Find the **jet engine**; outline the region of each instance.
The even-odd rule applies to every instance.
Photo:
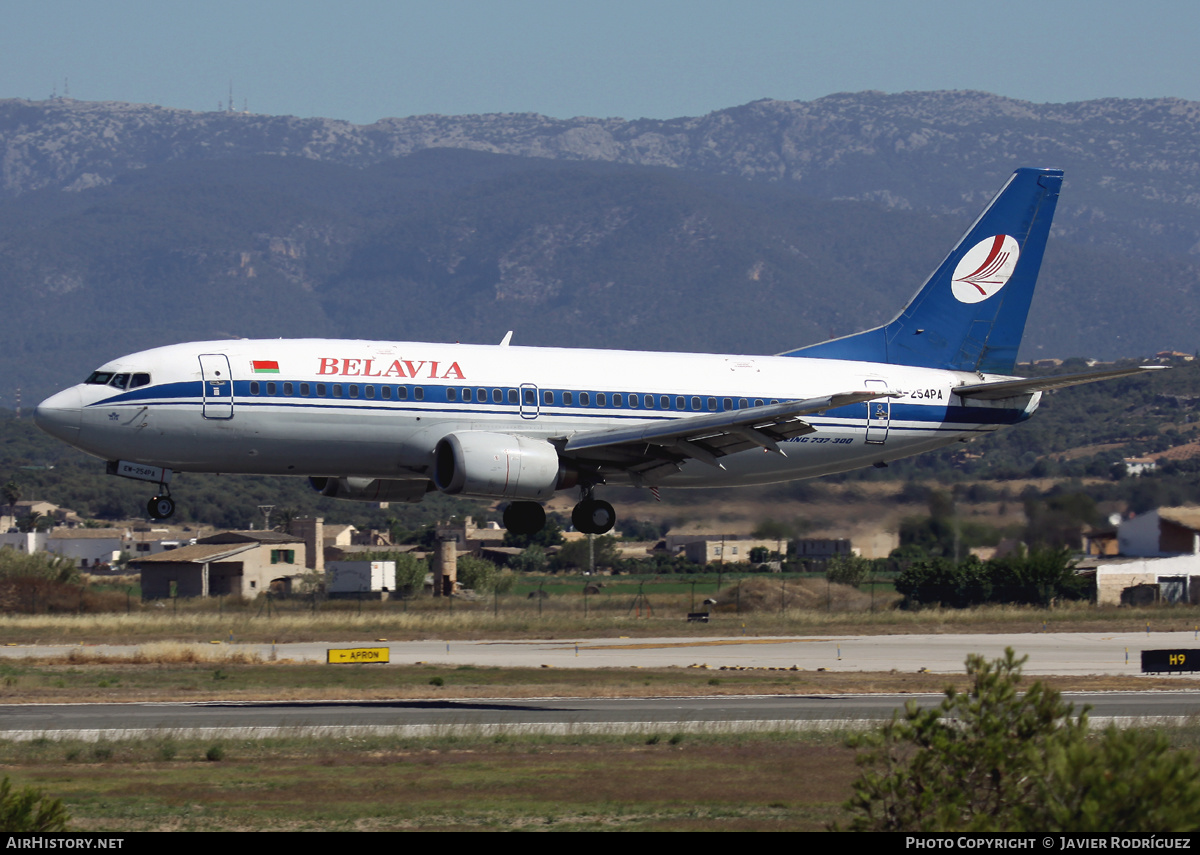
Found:
[[[322,477],[310,477],[308,480],[311,487],[325,496],[345,500],[369,502],[419,502],[429,488],[429,482],[425,480],[401,480],[373,479],[357,477],[334,478]]]
[[[574,486],[576,474],[562,465],[556,448],[548,441],[525,437],[478,431],[465,431],[447,435],[436,445],[433,480],[436,487],[446,494],[543,501],[551,497],[556,490]]]

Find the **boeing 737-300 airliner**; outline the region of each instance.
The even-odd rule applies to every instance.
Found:
[[[678,487],[751,485],[806,478],[874,465],[978,437],[1031,416],[1044,390],[1134,373],[1136,368],[1027,380],[1012,375],[1063,176],[1062,170],[1019,168],[899,315],[879,328],[772,356],[650,353],[508,346],[511,334],[498,346],[329,340],[233,340],[170,345],[116,359],[37,406],[36,421],[45,431],[108,462],[109,472],[159,485],[147,511],[160,520],[175,512],[168,485],[173,471],[307,476],[324,495],[362,501],[419,501],[427,491],[505,501],[505,527],[520,533],[536,533],[546,521],[542,503],[559,490],[580,490],[572,518],[576,530],[599,534],[614,527],[615,511],[594,493],[601,484]]]

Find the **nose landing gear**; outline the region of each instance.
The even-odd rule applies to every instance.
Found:
[[[160,484],[160,489],[165,493],[152,497],[147,504],[147,510],[150,517],[155,520],[160,520],[169,518],[174,514],[176,507],[175,503],[169,494],[169,490],[165,484]]]

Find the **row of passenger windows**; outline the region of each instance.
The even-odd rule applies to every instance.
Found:
[[[699,397],[600,392],[541,390],[541,403],[546,406],[648,409],[684,411],[725,411],[765,405],[766,399]],[[425,401],[425,388],[366,384],[267,382],[251,381],[249,394],[270,396],[398,400]],[[447,402],[507,404],[534,407],[538,404],[537,389],[493,388],[442,387]],[[770,404],[778,403],[778,399],[770,399]]]
[[[383,400],[391,400],[406,401],[410,399],[418,401],[424,401],[424,388],[400,386],[382,386],[334,383],[334,384],[319,383],[267,382],[251,381],[250,386],[250,395],[315,397],[356,398],[376,399],[378,389],[378,397]]]

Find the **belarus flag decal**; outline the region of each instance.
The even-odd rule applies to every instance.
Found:
[[[253,373],[280,373],[279,365],[277,361],[254,360],[252,366]]]

